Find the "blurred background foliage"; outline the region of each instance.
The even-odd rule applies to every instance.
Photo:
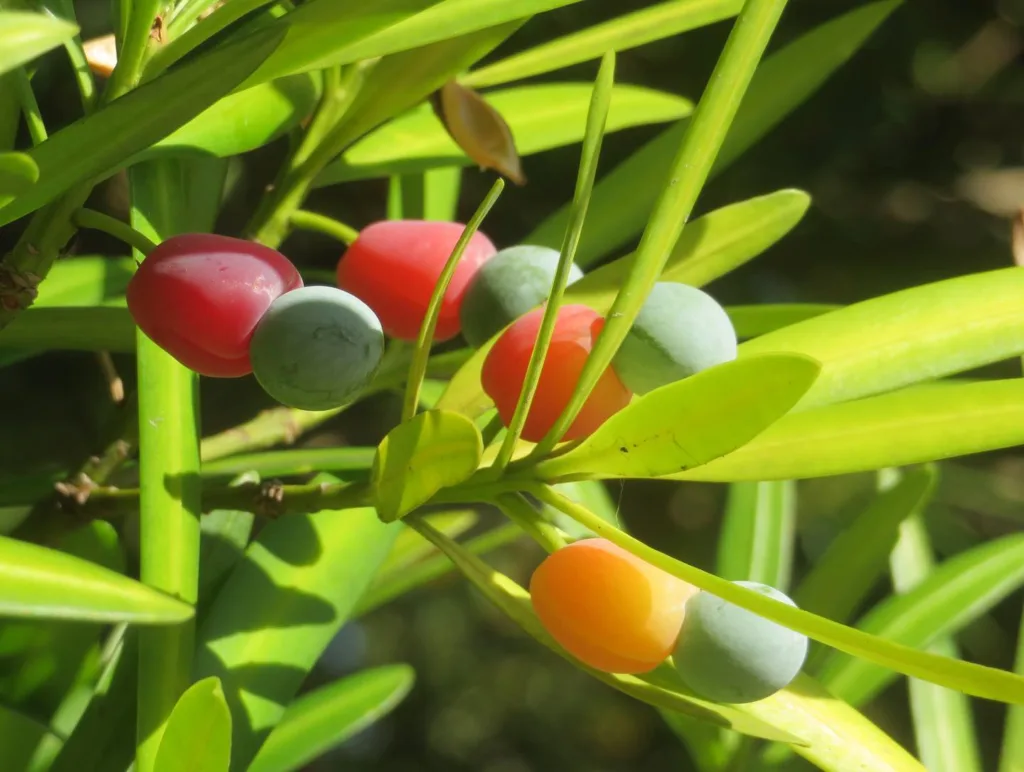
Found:
[[[711,184],[700,201],[698,213],[787,186],[810,192],[814,204],[802,224],[765,255],[710,287],[726,304],[788,301],[845,303],[927,281],[1005,266],[1011,262],[1009,217],[1024,203],[1024,2],[1020,0],[908,0],[820,91]],[[310,768],[362,771],[597,772],[694,769],[687,753],[654,711],[604,687],[524,637],[465,584],[452,576],[373,613],[343,630],[312,676],[310,686],[365,666],[405,660],[417,668],[417,687],[395,713]],[[91,355],[51,354],[0,370],[0,401],[9,406],[0,422],[0,468],[8,475],[77,466],[110,435],[112,413],[102,373]],[[991,536],[1019,529],[1024,521],[1024,454],[1012,451],[945,464],[938,496],[927,514],[936,548],[946,555]],[[725,494],[724,486],[633,481],[610,486],[624,520],[639,537],[682,559],[712,569]],[[723,23],[619,54],[617,80],[697,99],[729,30]],[[577,146],[524,158],[528,185],[508,188],[484,227],[499,247],[513,244],[571,196],[579,150]],[[873,491],[872,474],[800,482],[798,489],[799,540],[794,569],[798,575]],[[586,0],[536,18],[487,59],[494,59],[648,4],[639,0]],[[237,234],[288,146],[283,140],[232,162],[229,196],[217,230]],[[383,394],[302,440],[308,446],[375,443],[398,418],[400,397]],[[969,656],[985,664],[1009,669],[1022,601],[1019,592],[959,636]],[[203,381],[204,434],[246,421],[268,403],[254,381]],[[386,184],[375,180],[317,190],[307,205],[358,227],[385,216]],[[35,83],[50,130],[74,119],[79,101],[60,55],[46,57]],[[773,48],[859,3],[848,0],[791,0]],[[904,680],[899,680],[867,708],[868,715],[906,744],[912,744]],[[289,239],[282,251],[302,265],[332,268],[340,255],[339,244],[302,232]],[[542,554],[525,540],[491,556],[497,567],[525,584]],[[605,172],[662,128],[648,126],[607,136],[600,168]],[[992,768],[1003,707],[974,701],[987,768]],[[459,216],[467,218],[491,184],[492,174],[466,169]],[[109,2],[76,2],[85,38],[105,33]],[[76,252],[118,254],[121,245],[88,231],[77,241]],[[533,80],[593,80],[596,61]],[[124,205],[117,179],[99,192],[107,209]],[[0,510],[8,530],[26,513]],[[131,361],[115,360],[130,382]]]

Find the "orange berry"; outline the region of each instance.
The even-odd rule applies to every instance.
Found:
[[[530,585],[533,606],[541,622],[558,643],[583,663],[601,671],[619,673],[643,673],[654,669],[671,654],[682,626],[686,601],[697,592],[697,588],[653,566],[605,539],[592,538],[578,541],[549,555],[534,572]]]

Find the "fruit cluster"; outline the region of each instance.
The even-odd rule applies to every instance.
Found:
[[[186,366],[205,376],[236,377],[252,373],[267,392],[284,405],[318,411],[345,404],[369,383],[381,363],[385,335],[401,340],[416,340],[437,281],[465,228],[461,223],[408,220],[376,222],[362,230],[337,264],[337,287],[305,287],[293,264],[279,252],[252,242],[212,234],[186,234],[167,239],[148,256],[128,286],[127,305],[142,332]],[[557,250],[523,244],[499,251],[483,233],[473,233],[442,299],[435,332],[436,341],[447,341],[461,334],[477,348],[498,336],[483,365],[482,384],[506,425],[510,421],[521,392],[559,260]],[[703,291],[676,282],[656,284],[610,367],[603,374],[562,439],[585,438],[633,397],[736,357],[736,337],[726,312]],[[539,441],[567,406],[604,319],[587,306],[567,304],[559,308],[548,353],[522,435],[528,441]],[[574,265],[569,274],[570,284],[583,276]]]
[[[589,538],[572,543],[548,556],[535,571],[530,582],[531,601],[540,621],[559,644],[586,665],[605,672],[635,674],[649,672],[669,658],[688,687],[698,696],[720,703],[744,703],[763,699],[788,685],[801,670],[808,650],[808,638],[697,588],[653,566],[605,539]],[[789,605],[796,605],[779,590],[753,582],[736,583]]]

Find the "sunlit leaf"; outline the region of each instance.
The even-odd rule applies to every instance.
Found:
[[[504,83],[559,69],[602,56],[607,51],[622,51],[735,16],[742,6],[742,0],[670,0],[615,18],[603,23],[558,38],[473,71],[462,79],[464,83],[477,87]]]
[[[73,38],[78,32],[78,26],[48,14],[1,10],[0,15],[0,75],[25,63]]]
[[[754,581],[787,592],[792,566],[796,511],[796,490],[793,481],[735,482],[729,488],[725,514],[719,539],[716,571],[721,577],[735,581]]]
[[[231,717],[220,682],[215,676],[194,683],[181,697],[169,716],[156,758],[154,772],[227,772],[230,763]]]
[[[381,519],[387,522],[398,519],[427,501],[442,488],[458,484],[472,475],[478,469],[483,448],[481,436],[474,423],[460,414],[436,410],[421,413],[392,430],[379,445],[373,468],[374,502]]]
[[[394,709],[411,690],[416,675],[409,665],[389,665],[363,671],[339,680],[301,696],[288,707],[280,723],[270,735],[246,772],[290,772],[301,769],[311,761],[374,723]]]
[[[0,153],[0,207],[4,206],[33,185],[38,180],[39,170],[35,162],[30,156],[23,153],[11,152]]]
[[[322,185],[389,174],[417,172],[444,166],[469,165],[473,162],[449,136],[428,105],[421,105],[378,129],[357,142],[337,161],[326,168],[315,184]],[[581,83],[555,83],[520,87],[485,93],[482,98],[508,123],[519,156],[524,156],[579,142],[583,136],[592,85]],[[680,97],[635,86],[619,85],[613,88],[606,133],[634,126],[665,121],[689,114],[693,103]]]
[[[414,530],[405,528],[399,534],[388,557],[381,566],[378,580],[390,573],[399,574],[407,568],[435,551],[433,546]],[[455,539],[475,525],[478,519],[475,510],[467,509],[459,511],[432,513],[424,517],[430,525],[450,538]]]
[[[199,631],[195,675],[200,678],[212,675],[220,676],[234,719],[232,750],[233,765],[244,769],[266,737],[280,719],[309,672],[343,624],[389,551],[401,525],[383,525],[371,507],[283,517],[266,526],[216,596]],[[332,479],[322,474],[317,480],[326,482]]]
[[[783,356],[726,363],[680,381],[657,389],[638,399],[606,421],[597,431],[573,449],[537,464],[536,473],[541,479],[584,479],[590,477],[656,477],[700,466],[743,445],[785,414],[813,382],[818,372],[818,365],[808,358]]]
[[[954,633],[1020,587],[1024,580],[1024,533],[1000,538],[964,552],[938,565],[925,580],[904,594],[889,597],[865,615],[858,623],[858,629],[913,647],[923,647],[940,638]],[[837,653],[830,658],[819,672],[820,679],[834,694],[855,706],[868,701],[896,677],[895,673],[871,662]]]
[[[1010,379],[985,382],[918,386],[870,398],[791,413],[747,445],[700,468],[670,475],[674,478],[711,481],[806,478],[852,473],[939,460],[1024,444],[1024,380]]]
[[[163,625],[179,623],[191,617],[193,612],[190,606],[109,569],[65,553],[0,536],[0,615],[4,616]]]
[[[73,185],[110,174],[131,157],[185,124],[234,88],[278,45],[282,33],[277,30],[263,30],[212,51],[117,99],[106,106],[58,131],[28,153],[39,168],[39,180],[23,194],[0,210],[0,225],[8,223],[42,206]]]

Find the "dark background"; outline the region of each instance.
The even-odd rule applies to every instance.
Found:
[[[812,209],[796,229],[764,255],[710,288],[725,303],[800,301],[846,303],[923,282],[1011,264],[1009,215],[1024,202],[1024,70],[1021,66],[1024,6],[1013,0],[908,0],[823,88],[707,187],[697,213],[784,187],[803,188],[813,196]],[[412,694],[393,715],[317,765],[316,770],[476,772],[690,770],[688,754],[653,711],[604,687],[528,640],[461,582],[453,578],[408,596],[343,631],[314,676],[317,681],[367,665],[401,661],[414,664],[419,678]],[[9,443],[0,452],[0,468],[15,472],[59,457],[72,460],[95,450],[108,417],[94,407],[102,382],[86,356],[50,355],[0,371],[0,399],[23,408],[3,418]],[[710,569],[725,489],[714,485],[632,482],[612,490],[633,532],[665,551]],[[993,510],[1020,511],[1021,455],[1008,452],[965,461],[983,476],[944,483],[940,500],[930,513],[941,552],[955,551],[970,534],[986,536],[1020,527]],[[728,22],[619,54],[617,80],[697,98],[728,32]],[[500,247],[514,243],[572,195],[578,146],[524,158],[527,187],[508,187],[485,228]],[[859,475],[800,483],[798,569],[869,493],[871,476]],[[649,3],[588,0],[536,18],[491,56],[492,60]],[[244,420],[267,404],[254,383],[205,382],[204,427],[207,433]],[[335,214],[357,227],[384,216],[385,188],[374,182],[337,186],[317,193],[310,208]],[[398,415],[398,398],[374,399],[310,438],[312,443],[375,442]],[[859,3],[828,0],[791,0],[771,49]],[[989,634],[985,663],[1009,668],[1021,600],[1019,594],[995,610],[1003,636]],[[867,712],[888,730],[912,744],[903,682],[890,688]],[[57,71],[40,101],[53,126],[74,118],[77,101],[63,72]],[[317,237],[295,237],[286,244],[285,253],[302,264],[332,267],[338,257],[337,246]],[[627,130],[607,137],[600,165],[604,173],[657,132],[661,126]],[[525,542],[493,555],[494,564],[525,584],[541,553]],[[993,769],[1003,711],[990,703],[976,705],[980,736]],[[494,177],[466,169],[459,217],[469,217]],[[282,142],[246,157],[247,180],[270,176],[284,149]],[[234,234],[257,187],[251,184],[229,206],[218,229]],[[78,3],[86,35],[104,32],[107,2]],[[595,61],[538,80],[593,80]],[[86,238],[80,251],[108,249],[111,244]]]

